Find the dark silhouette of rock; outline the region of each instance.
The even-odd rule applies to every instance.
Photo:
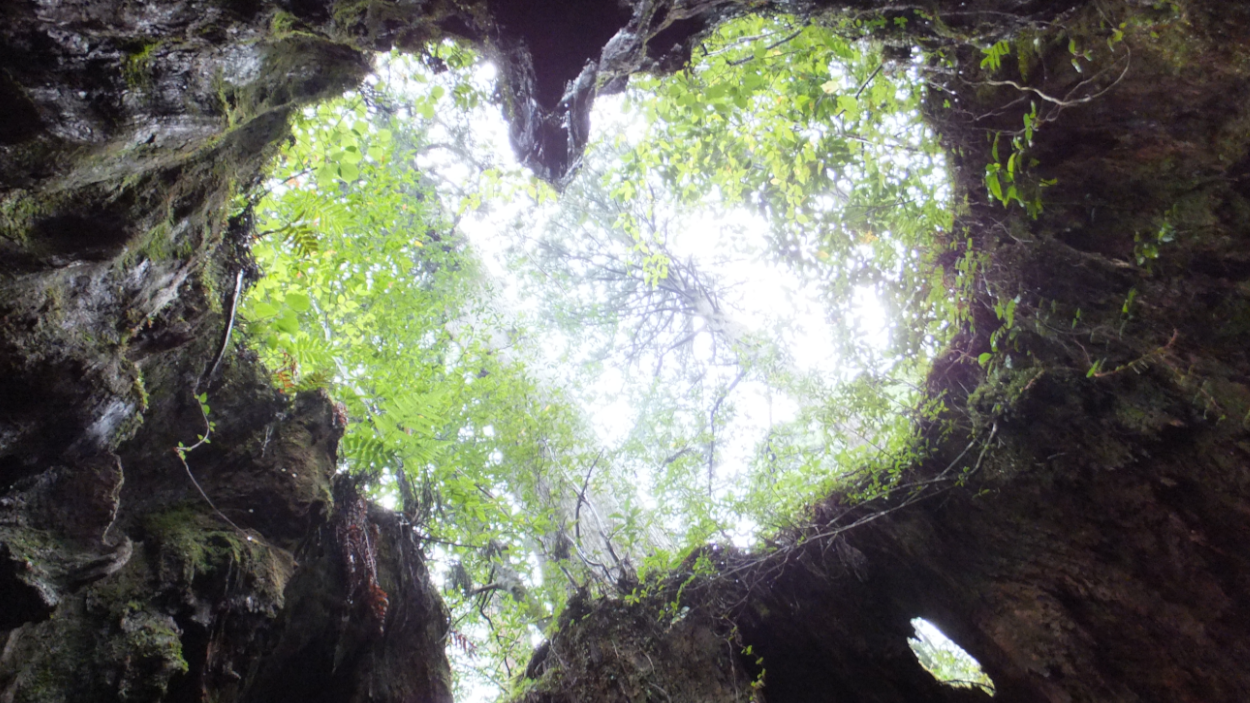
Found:
[[[847,9],[901,61],[918,47],[944,54],[917,70],[932,84],[926,112],[948,151],[958,203],[952,242],[981,255],[976,285],[958,287],[953,248],[945,282],[961,293],[969,322],[935,363],[927,389],[947,410],[921,428],[922,445],[898,477],[908,489],[862,505],[835,495],[757,555],[706,548],[715,574],[671,573],[629,600],[575,598],[557,634],[530,666],[529,700],[963,701],[986,696],[931,680],[907,650],[911,617],[930,619],[981,661],[1005,701],[1240,701],[1248,699],[1250,401],[1249,119],[1250,12],[1235,2],[938,1],[919,9],[861,1],[768,4],[817,19]],[[244,355],[230,354],[210,384],[217,437],[181,462],[173,450],[203,431],[193,391],[216,355],[233,280],[247,266],[246,233],[227,221],[230,196],[255,184],[294,110],[357,85],[369,69],[368,52],[458,35],[497,60],[514,146],[535,172],[558,184],[576,171],[595,95],[619,89],[634,71],[678,68],[705,27],[756,4],[717,0],[560,3],[177,0],[162,3],[13,1],[0,5],[0,640],[0,700],[17,700],[341,700],[448,701],[451,689],[441,642],[447,619],[400,517],[353,503],[333,481],[340,427],[325,396],[282,396]],[[984,181],[994,133],[1017,135],[1034,104],[1039,118],[1023,188],[1049,178],[1038,217],[991,199]],[[367,578],[344,566],[345,525],[378,538]],[[982,48],[1004,37],[1028,58],[990,74]],[[1011,330],[994,305],[1018,301]]]

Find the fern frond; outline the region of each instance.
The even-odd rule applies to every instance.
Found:
[[[325,369],[334,367],[334,354],[323,339],[301,335],[290,340],[287,347],[288,354],[302,367],[316,369]]]
[[[354,221],[353,214],[345,204],[331,201],[320,203],[319,209],[310,212],[310,216],[315,217],[319,229],[331,236],[337,236],[343,234]]]
[[[385,443],[375,437],[356,433],[350,433],[339,443],[341,456],[346,462],[350,470],[356,473],[380,472],[396,464],[396,453]]]
[[[293,388],[297,392],[301,392],[313,390],[321,388],[328,388],[331,383],[331,376],[330,372],[324,369],[319,369],[309,373],[303,374]]]
[[[305,258],[311,257],[320,251],[320,241],[316,232],[306,224],[293,224],[282,231],[284,240],[293,248],[300,257]]]

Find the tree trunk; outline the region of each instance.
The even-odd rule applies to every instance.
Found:
[[[817,13],[850,8],[880,40],[943,51],[923,72],[934,85],[927,110],[951,158],[959,211],[952,242],[973,241],[948,258],[949,282],[970,314],[968,327],[936,362],[928,389],[947,404],[899,475],[900,489],[866,503],[834,495],[761,554],[709,548],[628,600],[573,601],[559,631],[529,666],[531,700],[961,701],[986,695],[936,683],[907,650],[911,617],[929,618],[982,662],[1005,701],[1239,701],[1249,699],[1247,590],[1250,267],[1246,241],[1250,209],[1250,12],[1235,3],[953,1],[924,4],[786,3],[780,10]],[[756,3],[638,1],[628,13],[614,3],[184,1],[153,4],[99,0],[60,4],[19,0],[0,7],[0,599],[0,701],[448,700],[444,613],[405,526],[333,481],[339,422],[326,397],[284,398],[245,357],[228,355],[219,376],[205,376],[218,355],[238,271],[249,273],[246,214],[228,220],[230,198],[255,184],[292,110],[355,86],[368,71],[367,51],[455,36],[478,43],[500,63],[514,145],[539,174],[559,182],[573,170],[586,138],[589,103],[637,70],[679,66],[702,27]],[[1033,104],[1034,144],[1020,157],[1019,200],[1041,199],[1037,218],[986,193],[995,133],[1002,170]],[[177,456],[206,426],[193,393],[212,388],[213,442]],[[984,45],[1011,40],[1017,65],[984,67]],[[561,54],[564,26],[584,27],[586,41]],[[977,260],[971,284],[952,265],[962,256]]]

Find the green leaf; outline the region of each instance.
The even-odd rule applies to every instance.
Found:
[[[296,292],[291,292],[286,295],[285,304],[295,311],[300,313],[308,311],[311,306],[310,297],[304,294]]]
[[[276,316],[280,310],[273,305],[262,301],[258,301],[252,304],[251,308],[253,316],[257,318],[266,318]]]
[[[280,331],[285,332],[289,334],[293,334],[299,331],[299,321],[295,311],[287,309],[284,314],[273,322],[273,326]]]
[[[332,164],[326,164],[319,168],[315,173],[315,178],[319,187],[325,189],[332,187],[338,175],[338,170]]]
[[[359,169],[355,163],[344,162],[340,164],[339,171],[342,178],[347,181],[354,181],[358,179],[359,175]]]
[[[837,99],[838,108],[846,113],[849,118],[853,120],[858,117],[859,109],[859,102],[855,97],[847,95],[840,95]]]
[[[1003,200],[1002,188],[996,170],[988,170],[985,177],[985,181],[988,189],[999,202]]]

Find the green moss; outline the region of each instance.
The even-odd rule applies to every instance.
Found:
[[[279,603],[290,572],[289,560],[262,541],[224,525],[218,517],[206,513],[197,505],[186,505],[168,511],[147,516],[144,521],[144,529],[158,549],[159,559],[155,567],[158,579],[165,583],[190,587],[201,577],[229,572],[237,583],[245,583],[256,593],[272,603]]]
[[[17,580],[36,587],[42,582],[51,582],[58,570],[57,555],[65,551],[68,547],[50,532],[35,529],[10,527],[0,527],[0,541],[7,549],[12,560],[23,565],[16,575]]]
[[[190,669],[183,655],[180,627],[160,604],[161,584],[152,580],[152,568],[145,555],[138,548],[125,568],[90,588],[85,599],[86,617],[77,622],[82,631],[66,633],[79,646],[89,643],[92,651],[84,657],[99,675],[99,683],[113,689],[120,700],[154,701],[162,699],[173,677]]]
[[[228,603],[232,594],[248,593],[248,615],[267,611],[274,617],[292,567],[290,560],[264,544],[223,526],[193,504],[148,516],[143,522],[145,542],[135,545],[131,558],[121,569],[63,600],[49,620],[36,624],[9,646],[15,659],[25,663],[12,688],[15,703],[67,703],[85,700],[160,701],[168,695],[171,683],[190,670],[178,618],[187,604],[198,602]],[[32,532],[23,543],[0,530],[0,537],[11,545],[21,544],[20,553],[34,560],[54,555],[61,547]]]
[[[1185,408],[1178,407],[1164,385],[1156,383],[1154,378],[1149,376],[1137,377],[1128,377],[1119,384],[1115,395],[1114,418],[1120,429],[1142,436],[1156,436],[1164,427],[1181,424]]]
[[[281,40],[297,36],[301,36],[316,39],[317,35],[292,13],[278,9],[271,17],[269,27],[269,35],[271,39]]]
[[[159,546],[163,557],[181,570],[181,578],[186,582],[192,582],[197,574],[208,573],[227,563],[241,561],[248,550],[241,538],[231,530],[218,528],[214,519],[191,507],[181,507],[166,512],[149,515],[144,522],[145,530]]]
[[[149,566],[141,550],[137,549],[125,567],[61,603],[50,620],[37,625],[36,630],[10,644],[19,649],[15,654],[26,663],[11,689],[15,703],[57,703],[90,700],[155,701],[163,699],[173,678],[189,669],[183,654],[180,629],[172,617],[155,601]]]
[[[159,40],[144,44],[128,54],[123,61],[122,71],[127,85],[133,89],[149,88],[152,82],[151,65],[154,53],[164,42]]]
[[[222,303],[222,296],[218,286],[218,273],[212,270],[211,267],[207,267],[201,270],[199,277],[199,281],[204,290],[204,294],[209,310],[214,313],[219,314],[224,314]]]
[[[73,700],[73,693],[78,690],[75,679],[80,671],[68,666],[60,666],[50,658],[44,658],[25,672],[13,699],[15,703],[59,703]],[[58,641],[51,646],[51,651],[67,656],[73,656],[78,653],[66,646],[65,641]]]
[[[974,425],[987,428],[1000,419],[1011,419],[1014,413],[1025,394],[1044,373],[1042,369],[1033,367],[1009,368],[995,364],[983,381],[968,397],[967,406],[974,419]]]
[[[35,197],[24,191],[16,189],[0,196],[0,235],[20,244],[29,244],[33,224],[40,218],[56,210],[56,202]]]
[[[230,129],[235,129],[268,112],[300,106],[337,94],[359,82],[368,72],[370,64],[367,56],[354,48],[295,31],[263,45],[265,55],[260,79],[239,87],[226,80],[224,74],[219,73],[211,80],[221,112],[226,118]],[[312,74],[303,69],[311,62],[316,63],[320,69]]]
[[[283,10],[279,10],[274,13],[270,20],[270,35],[274,37],[282,37],[292,32],[295,28],[301,24],[299,20],[292,14]]]
[[[169,616],[143,610],[121,618],[121,632],[113,637],[106,646],[109,659],[121,663],[116,693],[121,701],[155,701],[162,700],[173,677],[187,672],[189,667],[183,655],[180,630]]]
[[[363,20],[369,12],[373,0],[350,0],[336,4],[333,13],[333,22],[341,28],[350,27]]]

